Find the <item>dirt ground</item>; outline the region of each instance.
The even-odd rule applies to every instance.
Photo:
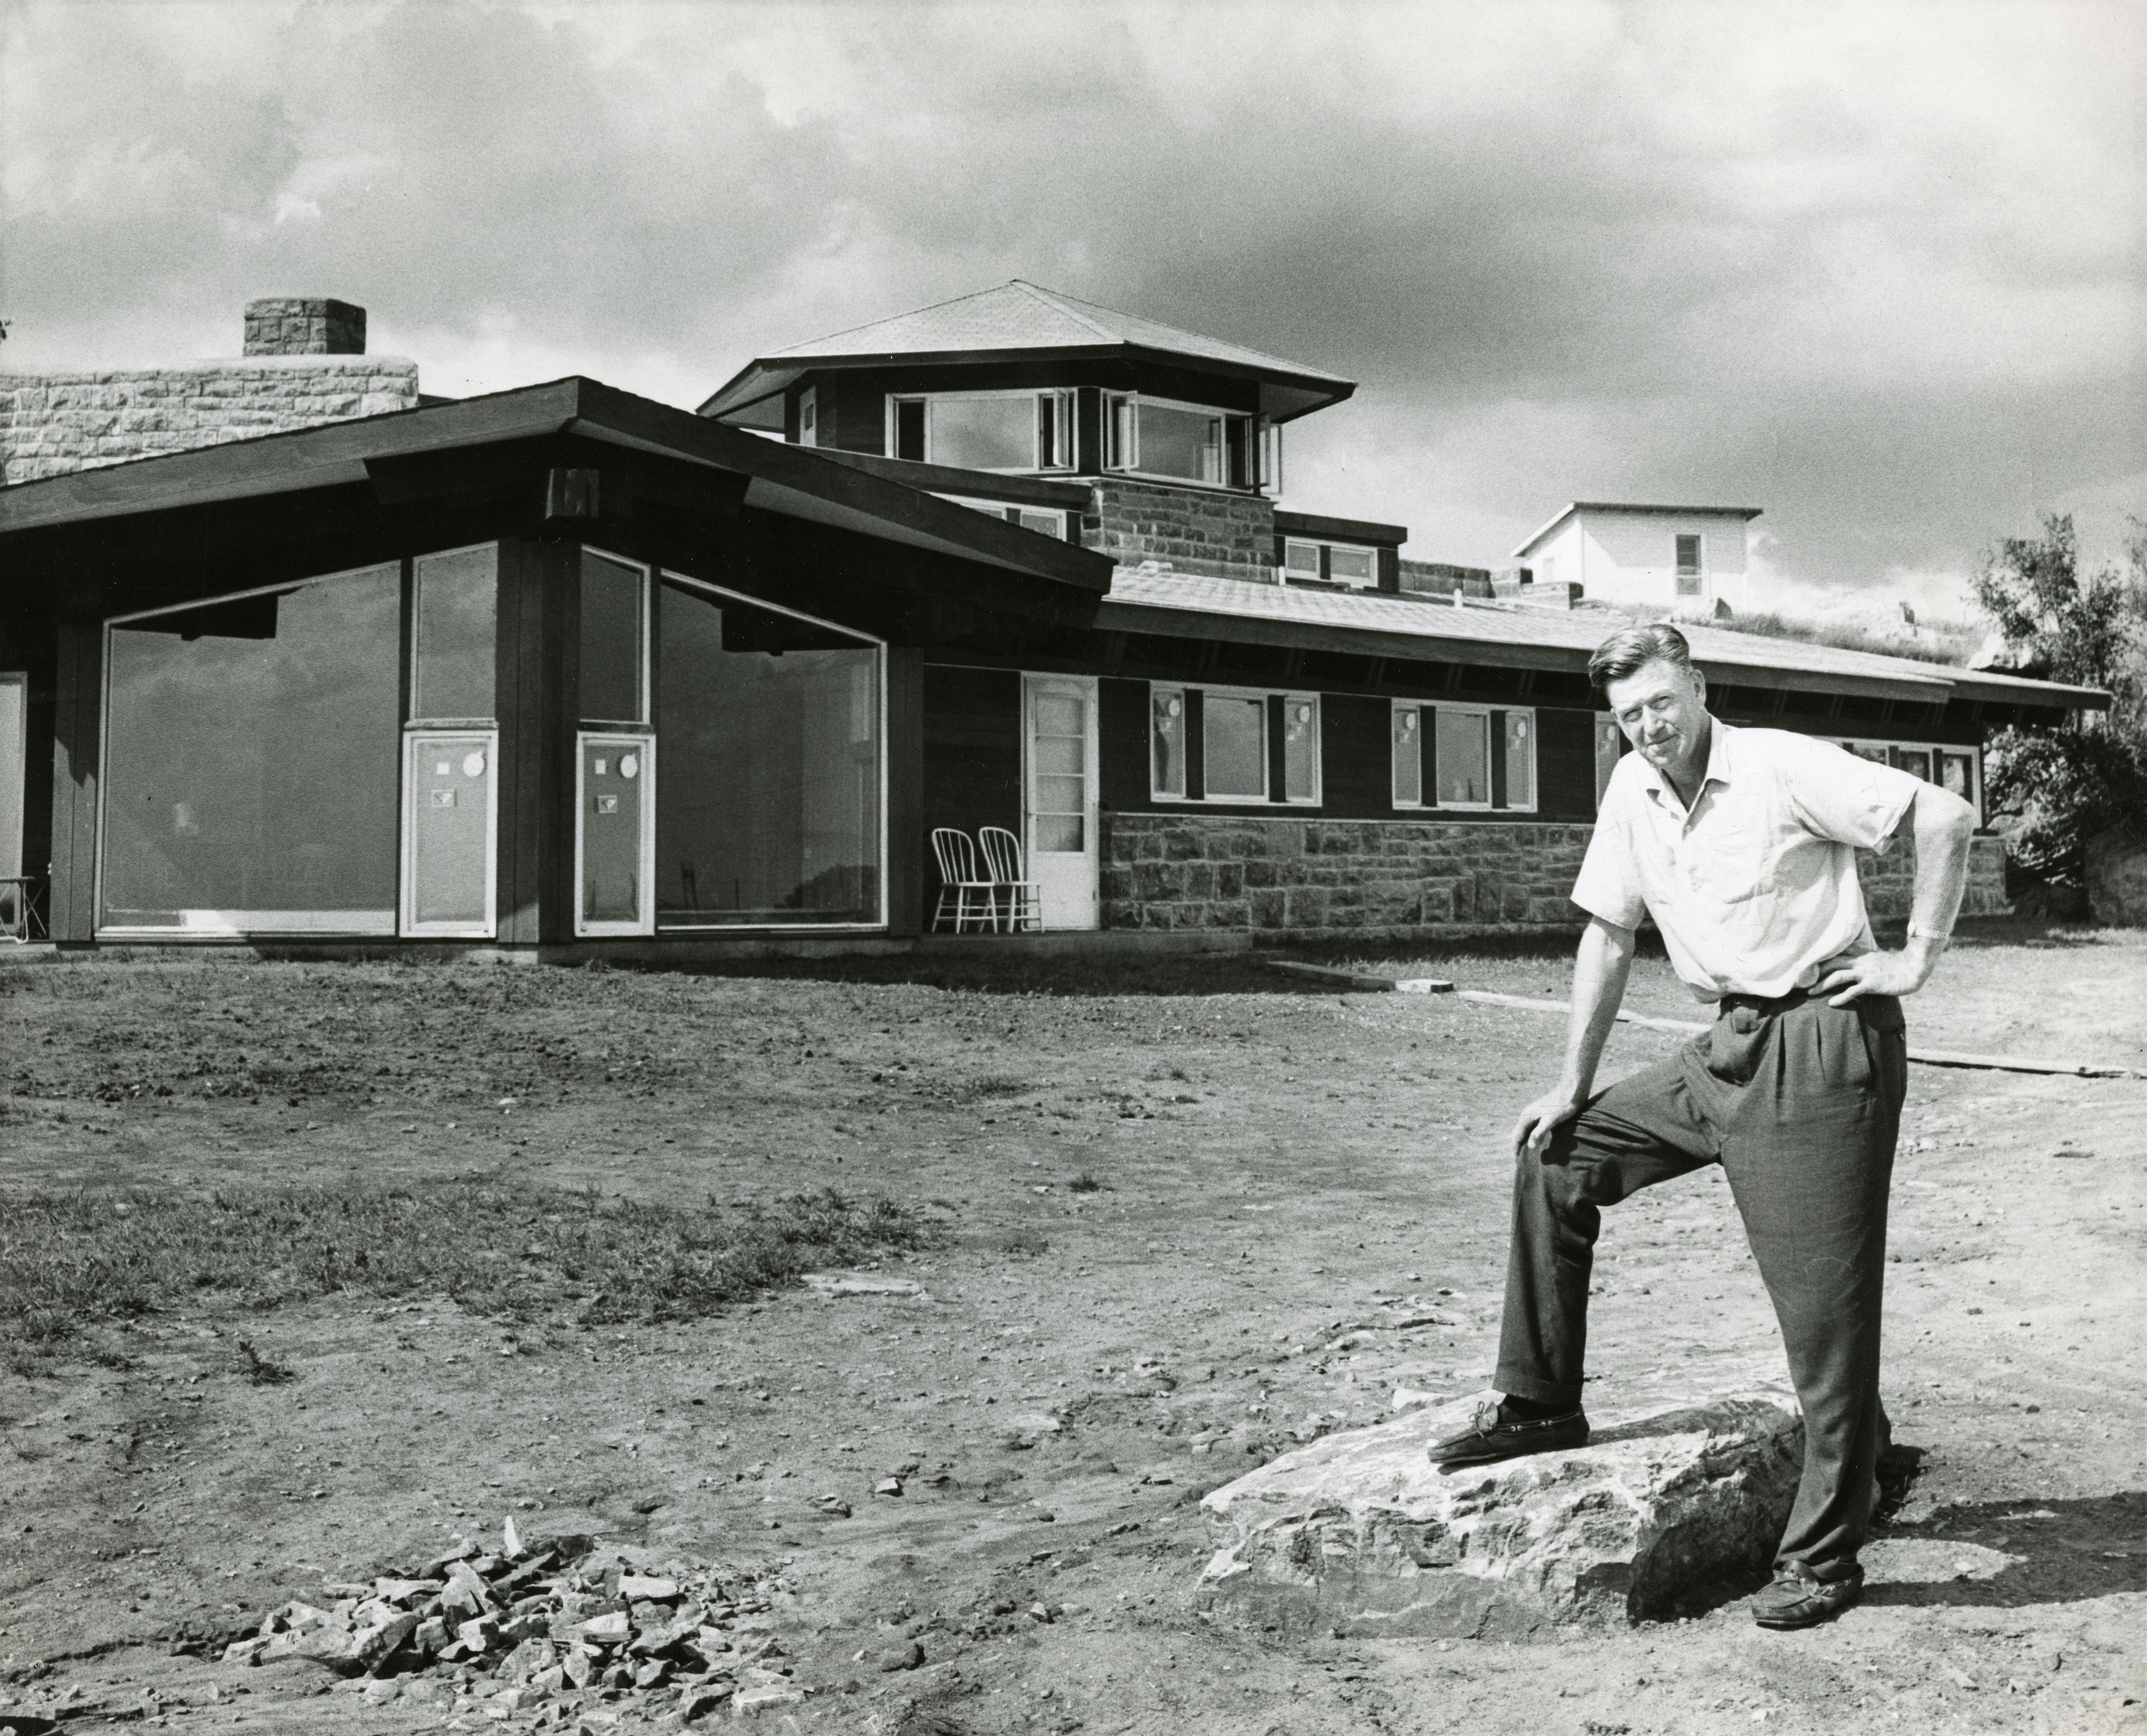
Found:
[[[808,1697],[765,1723],[828,1732],[1582,1733],[2147,1730],[2147,1409],[2139,1368],[2147,1082],[1914,1068],[1895,1187],[1886,1390],[1899,1439],[1925,1455],[1906,1504],[1868,1553],[1868,1602],[1826,1628],[1768,1634],[1734,1599],[1699,1618],[1528,1643],[1301,1640],[1210,1622],[1192,1607],[1205,1546],[1197,1497],[1299,1441],[1383,1416],[1398,1385],[1450,1396],[1486,1385],[1503,1269],[1507,1127],[1554,1071],[1559,1018],[1446,998],[1323,993],[1239,957],[1046,965],[918,959],[786,965],[740,977],[392,963],[267,963],[168,957],[26,963],[0,969],[0,1128],[8,1186],[201,1189],[485,1173],[658,1200],[729,1201],[825,1185],[906,1201],[944,1224],[943,1245],[885,1268],[921,1283],[923,1297],[826,1298],[798,1289],[690,1326],[510,1330],[444,1301],[343,1294],[247,1316],[173,1313],[125,1335],[125,1361],[0,1380],[0,1708],[93,1728],[105,1718],[329,1733],[499,1726],[407,1700],[373,1707],[301,1662],[250,1670],[173,1652],[332,1579],[436,1553],[458,1534],[583,1530],[783,1576],[775,1632]],[[1771,1316],[1722,1184],[1703,1174],[1608,1213],[1592,1328],[1596,1410],[1733,1390],[1781,1373]],[[1960,944],[1910,1010],[1912,1043],[2147,1067],[2147,935],[2008,928]],[[1464,986],[1563,996],[1558,957],[1438,959]],[[1422,1296],[1457,1321],[1335,1352],[1319,1348],[1393,1296]],[[1631,1005],[1693,1016],[1660,961],[1642,961]],[[1621,1027],[1604,1077],[1646,1063],[1677,1039]],[[239,1335],[298,1377],[271,1387],[243,1378]],[[921,1666],[881,1668],[914,1638]]]

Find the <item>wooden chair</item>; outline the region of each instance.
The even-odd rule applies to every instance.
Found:
[[[988,826],[979,828],[978,840],[992,886],[992,908],[995,922],[998,919],[1000,894],[1006,895],[1004,920],[1008,931],[1043,930],[1038,883],[1024,878],[1020,842],[1012,832],[1002,828]]]
[[[993,882],[978,873],[975,844],[967,833],[956,828],[934,828],[931,840],[942,883],[932,925],[936,932],[951,915],[956,933],[965,932],[973,920],[980,930],[993,925]]]

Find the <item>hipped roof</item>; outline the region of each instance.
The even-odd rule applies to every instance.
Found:
[[[808,372],[883,365],[898,361],[1043,361],[1154,358],[1259,382],[1261,410],[1277,421],[1288,420],[1349,398],[1356,383],[1320,369],[1084,301],[1018,279],[1003,285],[781,349],[753,361],[699,407],[703,416],[727,420],[789,388]]]

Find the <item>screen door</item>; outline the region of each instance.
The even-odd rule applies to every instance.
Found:
[[[578,737],[576,916],[575,933],[581,936],[653,934],[653,738],[644,734],[583,733]]]
[[[411,732],[405,740],[402,933],[416,937],[493,938],[495,933],[497,733],[491,730]]]

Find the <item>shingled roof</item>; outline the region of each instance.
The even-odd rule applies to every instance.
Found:
[[[880,365],[899,360],[1103,359],[1145,355],[1260,382],[1263,411],[1277,420],[1290,419],[1349,397],[1356,383],[1339,376],[1250,348],[1089,303],[1018,280],[775,351],[751,363],[698,408],[702,415],[727,421],[789,387],[807,371]]]

